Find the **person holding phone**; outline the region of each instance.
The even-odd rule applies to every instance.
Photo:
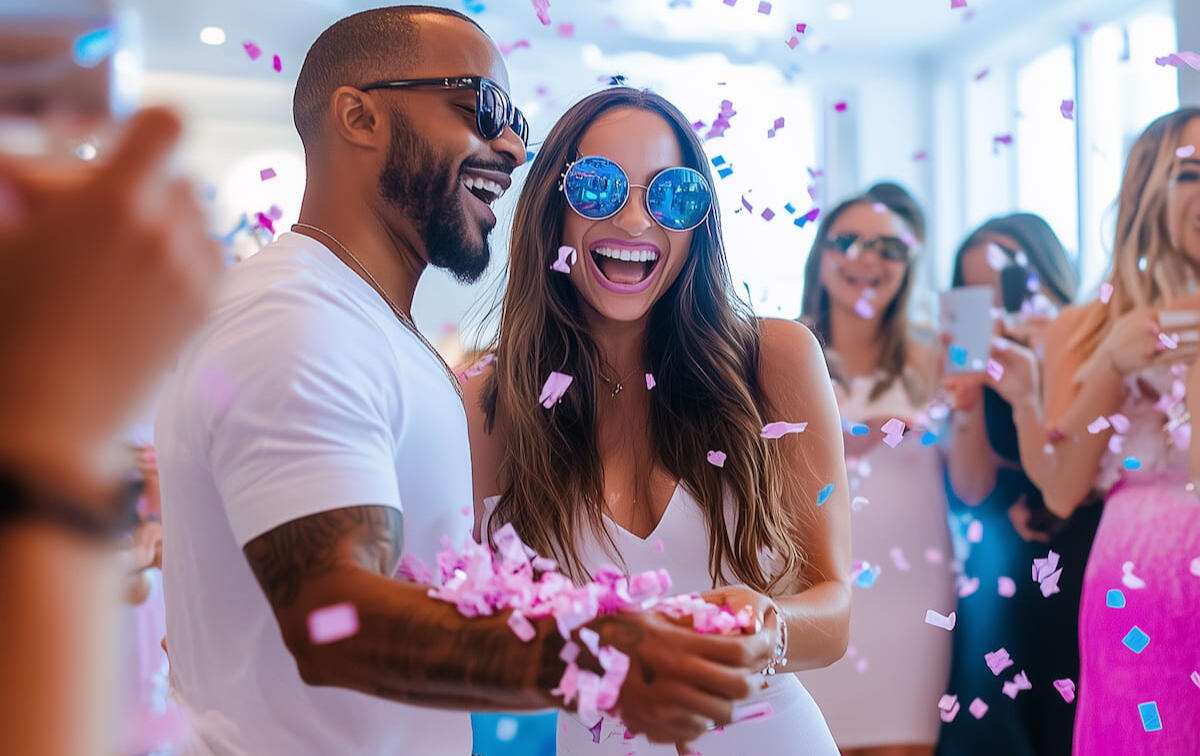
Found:
[[[1032,478],[1040,482],[1047,507],[1059,517],[1069,517],[1096,489],[1105,495],[1104,509],[1085,570],[1079,619],[1080,661],[1074,752],[1169,756],[1200,753],[1200,692],[1191,678],[1200,659],[1200,527],[1200,445],[1191,440],[1191,418],[1200,416],[1200,380],[1196,281],[1200,271],[1200,108],[1183,108],[1152,122],[1131,147],[1120,190],[1111,271],[1100,299],[1064,310],[1047,331],[1045,365],[1049,452],[1021,456]],[[1063,570],[1084,570],[1084,564],[1064,564]]]
[[[994,291],[994,303],[1006,311],[990,356],[1003,370],[977,375],[977,381],[962,390],[968,408],[958,414],[963,422],[983,425],[985,433],[970,436],[984,442],[961,458],[970,466],[963,474],[994,483],[992,492],[977,507],[966,506],[956,495],[950,498],[955,531],[964,534],[976,521],[982,525],[982,539],[962,540],[965,553],[949,691],[966,702],[978,697],[990,706],[985,717],[958,717],[942,726],[939,755],[1070,753],[1074,710],[1050,684],[1039,684],[1014,700],[997,694],[996,678],[979,660],[1002,647],[1034,680],[1078,679],[1077,619],[1083,571],[1065,569],[1059,581],[1059,593],[1043,597],[1038,584],[1021,578],[1050,548],[1060,554],[1065,565],[1085,562],[1099,516],[1100,506],[1086,506],[1064,521],[1046,509],[1040,490],[1022,468],[1021,437],[1045,444],[1038,355],[1045,349],[1045,331],[1060,308],[1072,302],[1078,282],[1063,245],[1046,221],[1034,214],[1018,213],[991,219],[969,234],[955,254],[952,279],[953,287],[985,286]],[[1001,580],[1012,580],[1012,593],[1001,589]]]
[[[867,194],[842,201],[823,218],[806,266],[802,317],[822,342],[842,417],[851,490],[853,547],[856,573],[848,654],[829,668],[804,672],[799,677],[820,705],[842,753],[860,756],[882,753],[932,754],[938,735],[939,719],[936,704],[945,689],[950,661],[950,634],[923,622],[926,609],[948,616],[956,604],[944,482],[945,464],[926,410],[938,384],[940,354],[913,337],[906,312],[915,277],[914,262],[919,242],[914,230],[921,226],[918,206],[888,195]]]

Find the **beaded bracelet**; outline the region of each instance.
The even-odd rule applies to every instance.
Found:
[[[774,600],[769,600],[774,611],[779,632],[778,639],[774,651],[773,657],[762,671],[763,676],[776,675],[778,667],[786,667],[787,663],[788,635],[788,628],[781,609]]]

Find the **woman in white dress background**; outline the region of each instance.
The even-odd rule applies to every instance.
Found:
[[[466,385],[481,539],[509,521],[529,546],[557,560],[577,580],[610,563],[630,573],[665,567],[673,578],[672,592],[699,592],[734,609],[751,606],[767,632],[787,639],[786,662],[750,700],[770,702],[774,715],[711,732],[690,746],[706,756],[836,754],[836,747],[815,704],[792,672],[827,665],[844,653],[849,611],[849,500],[837,408],[820,349],[811,334],[797,323],[752,318],[733,292],[704,150],[680,111],[656,94],[612,87],[574,105],[551,131],[533,163],[517,206],[494,365]],[[676,751],[604,726],[596,733],[564,714],[557,733],[559,754],[672,754]],[[539,404],[539,394],[551,371],[573,377],[560,399]],[[806,430],[776,439],[763,438],[763,427],[772,422],[808,423]]]
[[[955,581],[944,484],[946,467],[936,421],[926,411],[937,384],[939,351],[914,341],[906,312],[915,278],[914,262],[924,224],[918,206],[901,190],[868,193],[845,201],[824,216],[806,266],[803,318],[824,345],[842,417],[851,487],[854,579],[850,642],[846,656],[831,666],[800,675],[825,716],[839,748],[855,756],[925,756],[934,752],[940,725],[938,705],[949,677],[951,633],[925,622],[927,609],[947,616],[956,608]]]

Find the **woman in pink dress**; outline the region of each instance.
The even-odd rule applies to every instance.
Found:
[[[1046,361],[1047,422],[1053,443],[1034,462],[1053,474],[1030,476],[1047,482],[1043,490],[1048,509],[1066,518],[1094,487],[1106,493],[1105,507],[1085,573],[1079,625],[1081,660],[1074,753],[1179,756],[1200,754],[1200,544],[1200,501],[1194,486],[1200,471],[1200,445],[1190,446],[1190,416],[1200,411],[1200,371],[1192,367],[1200,351],[1200,294],[1194,291],[1200,275],[1200,108],[1169,113],[1152,123],[1131,148],[1121,189],[1111,273],[1098,301],[1064,311],[1048,332]],[[1062,570],[1085,569],[1081,564],[1060,564]]]

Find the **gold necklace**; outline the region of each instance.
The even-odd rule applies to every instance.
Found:
[[[621,380],[612,380],[605,376],[602,372],[597,374],[602,382],[612,387],[611,397],[614,397],[624,389],[624,383],[633,377],[637,373],[636,369]]]
[[[369,280],[373,287],[389,306],[402,324],[421,341],[424,345],[438,360],[444,369],[460,399],[464,398],[462,386],[456,375],[437,350],[418,329],[412,319],[396,305],[372,274],[345,245],[330,233],[318,227],[304,223],[297,223],[292,226],[293,231],[297,228],[304,228],[321,234],[332,241],[353,261]]]

